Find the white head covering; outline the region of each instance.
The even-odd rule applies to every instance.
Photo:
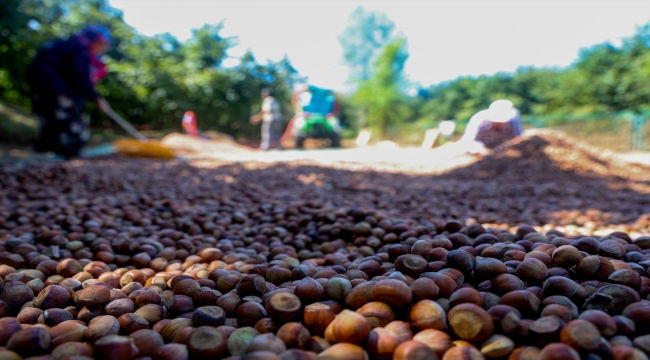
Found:
[[[508,100],[501,99],[493,102],[488,109],[489,116],[489,120],[493,122],[504,123],[509,121],[517,116],[518,110],[514,107],[512,102]]]

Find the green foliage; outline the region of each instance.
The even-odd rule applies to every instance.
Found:
[[[236,39],[221,36],[222,24],[204,26],[193,31],[191,39],[182,43],[169,34],[147,37],[137,33],[125,23],[121,12],[111,7],[106,0],[0,0],[0,99],[27,109],[30,104],[28,87],[24,80],[27,67],[39,47],[49,40],[67,37],[89,24],[102,24],[110,29],[116,42],[105,58],[109,67],[109,75],[98,86],[98,91],[107,98],[114,108],[134,124],[145,124],[157,129],[180,129],[180,119],[186,110],[195,110],[200,129],[220,131],[238,137],[259,137],[259,127],[248,123],[251,114],[259,110],[261,88],[272,86],[288,120],[291,115],[290,97],[294,83],[300,80],[297,73],[286,58],[276,63],[259,64],[251,53],[245,54],[236,68],[226,69],[221,66],[229,48],[236,44]],[[89,110],[94,123],[106,122],[106,118],[91,106]]]
[[[489,106],[492,101],[502,98],[510,99],[523,114],[538,115],[573,115],[580,116],[596,113],[630,111],[638,113],[650,111],[650,23],[638,29],[637,34],[625,40],[619,48],[607,43],[582,50],[577,61],[571,66],[564,69],[523,67],[511,74],[499,73],[491,76],[463,77],[431,87],[422,91],[425,100],[420,112],[431,123],[446,119],[457,119],[466,120],[476,112]]]
[[[337,38],[343,49],[343,56],[345,61],[350,68],[350,76],[353,81],[363,81],[368,79],[371,75],[371,68],[373,63],[379,55],[385,45],[395,39],[394,33],[395,25],[383,12],[365,10],[362,6],[358,6],[351,14],[348,20],[348,24],[343,33]]]
[[[381,137],[388,127],[409,116],[410,109],[407,105],[403,91],[403,77],[402,73],[405,61],[408,57],[405,39],[397,39],[386,45],[375,62],[369,78],[359,82],[358,89],[352,98],[367,111],[367,124]]]

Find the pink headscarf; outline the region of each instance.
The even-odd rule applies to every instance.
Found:
[[[92,52],[91,47],[93,43],[101,41],[111,43],[112,39],[110,32],[104,26],[98,25],[90,25],[85,28],[74,36],[74,39],[84,44],[88,47],[90,62],[90,77],[93,84],[94,85],[106,76],[108,73],[106,64],[100,60],[98,56]]]

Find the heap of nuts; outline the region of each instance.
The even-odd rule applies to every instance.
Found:
[[[101,179],[110,170],[81,166],[41,164],[17,170],[4,169],[0,190],[0,359],[257,359],[397,359],[647,359],[650,355],[650,237],[618,231],[592,236],[568,234],[551,227],[520,225],[509,230],[476,222],[405,217],[365,205],[376,195],[358,194],[362,207],[343,207],[320,188],[310,200],[305,189],[292,192],[267,179],[275,195],[267,197],[269,190],[232,169],[191,169],[183,164],[124,161],[111,167],[120,174]],[[167,167],[182,170],[178,175],[196,187],[173,179]],[[133,175],[135,165],[152,170]]]
[[[601,238],[585,237],[567,238],[555,230],[543,235],[528,226],[520,226],[515,234],[451,221],[441,229],[393,223],[369,212],[352,230],[352,245],[340,239],[318,242],[314,252],[296,252],[296,243],[314,244],[316,240],[306,235],[291,236],[279,229],[267,227],[248,242],[226,237],[206,248],[203,239],[185,240],[181,231],[161,230],[157,239],[103,238],[105,231],[89,241],[52,232],[45,238],[70,250],[78,242],[77,252],[86,248],[95,260],[71,257],[55,260],[39,251],[32,236],[3,239],[0,308],[0,359],[38,358],[157,359],[215,358],[248,359],[565,359],[647,359],[650,351],[650,236],[631,239],[621,232]],[[377,234],[387,243],[375,251],[367,244]],[[123,266],[117,265],[118,252],[132,254]],[[338,220],[355,218],[355,213],[342,213]],[[185,251],[182,261],[173,260]]]

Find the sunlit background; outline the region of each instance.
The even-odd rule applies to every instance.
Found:
[[[650,2],[642,1],[365,1],[190,1],[110,0],[111,5],[124,11],[124,20],[138,31],[149,36],[168,32],[183,41],[191,37],[191,29],[224,21],[223,36],[236,36],[239,43],[227,52],[233,57],[223,62],[224,67],[235,65],[246,50],[251,50],[258,59],[278,61],[286,54],[295,68],[313,83],[339,90],[345,90],[349,72],[342,60],[342,48],[337,38],[343,33],[353,11],[360,5],[369,11],[382,11],[394,23],[396,32],[407,38],[409,56],[405,65],[405,74],[410,81],[426,86],[467,75],[493,74],[500,71],[514,72],[519,66],[567,66],[577,60],[579,49],[606,41],[619,45],[621,38],[633,35],[636,28],[650,20]]]

